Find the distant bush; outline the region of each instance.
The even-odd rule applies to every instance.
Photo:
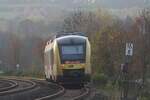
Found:
[[[15,72],[13,70],[9,69],[5,70],[4,70],[2,74],[7,75],[11,75]]]
[[[44,77],[44,74],[40,72],[25,72],[24,71],[23,76],[36,77]]]
[[[150,100],[146,97],[142,97],[141,100]]]
[[[140,100],[150,100],[150,91],[144,91],[143,96],[142,94],[142,99]]]
[[[23,71],[16,71],[12,74],[15,76],[22,76],[23,75]]]
[[[92,76],[92,80],[93,84],[97,85],[104,86],[108,83],[108,77],[102,73],[100,74],[95,74]]]

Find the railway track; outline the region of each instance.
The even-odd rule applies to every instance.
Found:
[[[48,84],[55,86],[53,87],[58,87],[61,89],[59,91],[53,94],[51,94],[47,96],[35,99],[36,100],[80,100],[85,98],[86,96],[87,98],[88,93],[89,95],[90,89],[91,88],[85,87],[81,89],[66,89],[62,86],[57,84],[50,83]]]
[[[80,100],[86,98],[90,91],[90,88],[88,87],[86,87],[82,89],[82,93],[79,95],[72,98],[71,100]]]
[[[65,88],[62,86],[57,84],[46,82],[42,82],[42,84],[47,84],[47,85],[52,87],[56,89],[57,91],[58,92],[54,91],[56,92],[45,96],[41,96],[41,97],[34,99],[37,100],[50,100],[54,98],[58,97],[64,94],[65,92]],[[37,80],[36,79],[36,81],[37,81]],[[41,85],[41,82],[40,83]]]
[[[89,93],[89,88],[85,88],[83,89],[76,89],[78,90],[70,89],[72,90],[68,89],[62,90],[57,93],[51,95],[36,99],[34,100],[81,100],[85,98],[86,98],[86,97]]]
[[[31,79],[27,79],[21,78],[22,79],[10,78],[0,78],[0,100],[80,100],[86,97],[89,92],[89,88],[75,89],[65,89],[63,86],[56,84],[48,82],[47,82],[44,80]],[[6,84],[5,85],[5,86],[2,85]]]
[[[53,99],[54,100],[81,100],[86,98],[90,91],[90,88],[86,87],[85,87],[81,89],[66,89],[64,94],[58,97]]]

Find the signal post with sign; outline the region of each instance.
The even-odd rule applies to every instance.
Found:
[[[121,93],[120,100],[128,100],[129,85],[129,76],[131,65],[133,53],[133,43],[126,43],[125,54],[125,55],[127,59],[126,63],[121,65],[121,69],[120,67],[121,71],[121,81],[120,79],[121,83],[121,87],[120,85],[121,89]]]
[[[133,56],[133,44],[131,43],[126,43],[126,48],[125,55],[128,56]]]

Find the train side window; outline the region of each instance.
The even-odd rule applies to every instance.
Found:
[[[46,52],[44,55],[44,65],[46,65]]]
[[[48,56],[48,52],[46,52],[44,56],[45,62],[44,61],[45,65],[48,65],[49,64],[48,60],[49,62],[48,58],[49,60]]]
[[[48,56],[48,53],[46,51],[46,62],[47,66],[49,65],[48,58],[49,60]]]
[[[50,50],[48,53],[48,60],[50,67],[51,65],[51,59]]]

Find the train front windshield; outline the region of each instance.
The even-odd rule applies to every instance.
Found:
[[[78,55],[83,54],[83,46],[82,45],[79,45],[75,46],[62,46],[62,54],[65,55],[80,54]]]
[[[61,48],[61,57],[62,63],[65,63],[67,61],[76,61],[85,62],[85,49],[83,45],[62,45]]]

